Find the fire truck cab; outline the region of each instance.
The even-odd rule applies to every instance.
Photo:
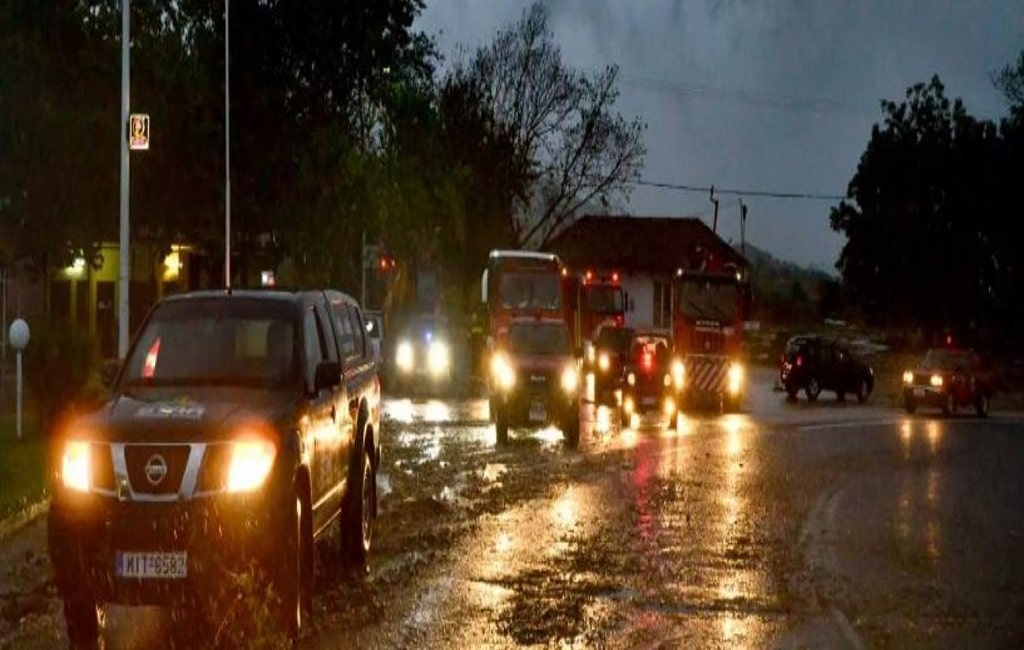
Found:
[[[723,412],[738,410],[742,404],[746,388],[746,378],[741,356],[743,324],[749,293],[740,273],[733,269],[714,270],[681,270],[676,273],[673,284],[672,333],[676,353],[683,361],[683,378],[679,404],[681,410],[708,407],[719,409]]]

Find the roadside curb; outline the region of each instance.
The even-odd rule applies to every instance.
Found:
[[[0,542],[4,542],[24,527],[47,512],[49,504],[48,498],[29,505],[17,513],[3,520],[0,520]]]

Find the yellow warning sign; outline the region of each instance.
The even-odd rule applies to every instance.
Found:
[[[149,150],[150,125],[149,114],[131,114],[129,122],[129,146],[131,150]]]

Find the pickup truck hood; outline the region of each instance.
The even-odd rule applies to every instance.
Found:
[[[242,425],[257,422],[277,428],[288,413],[294,414],[296,402],[299,398],[295,392],[203,387],[199,388],[153,388],[133,389],[115,396],[101,408],[77,422],[77,427],[86,427],[93,439],[128,440],[135,442],[180,440],[185,441],[208,441],[231,437]]]

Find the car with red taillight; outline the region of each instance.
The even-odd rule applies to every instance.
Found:
[[[111,383],[109,398],[99,409],[68,422],[59,433],[51,475],[51,500],[48,517],[49,552],[72,646],[95,646],[100,633],[96,608],[108,603],[171,606],[194,615],[200,623],[216,621],[219,614],[211,604],[236,573],[253,571],[274,596],[269,605],[282,632],[294,640],[311,605],[315,563],[314,544],[336,527],[342,548],[333,556],[365,570],[377,508],[376,471],[380,461],[380,388],[370,343],[358,304],[342,291],[206,291],[167,297],[152,307]]]
[[[623,371],[624,375],[622,405],[623,421],[635,426],[634,421],[648,414],[658,413],[668,417],[672,423],[676,414],[678,395],[684,384],[684,370],[682,361],[673,357],[671,337],[667,332],[638,330],[633,335],[630,343],[628,356]]]
[[[804,392],[808,401],[816,401],[822,391],[833,391],[839,401],[844,401],[847,394],[854,394],[858,402],[866,402],[874,387],[874,373],[871,367],[854,356],[844,344],[834,339],[815,334],[793,336],[789,339],[780,362],[780,382],[790,399],[796,399],[800,391]]]

